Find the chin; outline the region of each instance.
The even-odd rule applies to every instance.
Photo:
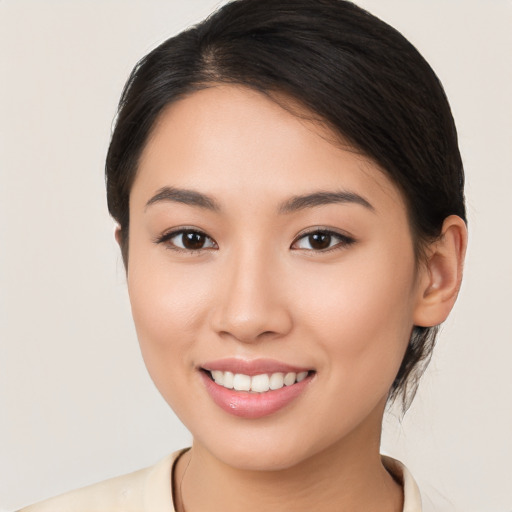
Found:
[[[194,447],[200,451],[208,453],[224,464],[233,468],[246,471],[282,471],[298,467],[306,461],[330,449],[339,442],[340,438],[344,438],[347,432],[328,432],[319,425],[314,428],[304,428],[306,425],[296,425],[296,429],[291,429],[289,424],[275,425],[268,425],[251,425],[248,429],[243,426],[223,430],[225,435],[219,435],[220,426],[210,432],[197,432],[194,436]]]
[[[233,445],[220,449],[216,446],[209,450],[213,455],[223,463],[235,469],[246,471],[281,471],[290,469],[299,465],[305,460],[309,458],[308,454],[301,450],[299,451],[297,446],[281,447],[267,444],[263,446],[259,443],[252,444],[254,445],[237,447]]]

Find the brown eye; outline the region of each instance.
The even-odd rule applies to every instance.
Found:
[[[167,234],[156,240],[157,243],[163,243],[171,249],[189,251],[200,251],[204,249],[211,249],[217,247],[214,241],[204,233],[199,231],[188,229],[181,229]]]
[[[206,236],[204,234],[196,232],[185,232],[181,234],[182,244],[185,249],[193,250],[197,250],[203,248],[206,240]]]
[[[327,230],[317,230],[305,234],[299,238],[297,240],[292,246],[292,248],[310,251],[326,252],[332,249],[347,247],[356,241],[352,238],[342,234]]]
[[[326,233],[317,232],[309,235],[308,240],[310,247],[315,250],[322,250],[326,249],[330,247],[332,238],[330,234]]]

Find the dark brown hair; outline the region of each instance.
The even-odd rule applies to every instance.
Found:
[[[201,23],[167,40],[147,55],[135,66],[122,93],[116,122],[106,161],[107,198],[110,213],[119,224],[123,259],[128,266],[129,199],[140,156],[152,128],[165,106],[198,90],[220,83],[240,84],[260,91],[277,101],[277,95],[291,98],[322,121],[351,146],[376,162],[400,189],[408,207],[409,218],[418,258],[425,244],[439,237],[444,219],[453,213],[466,220],[464,197],[464,175],[453,118],[442,85],[429,65],[410,42],[392,27],[350,2],[341,0],[236,0],[225,5]],[[414,327],[406,353],[390,392],[391,400],[401,395],[405,409],[414,395],[418,380],[430,359],[438,327]]]

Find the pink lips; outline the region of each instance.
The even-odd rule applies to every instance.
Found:
[[[205,370],[216,370],[225,372],[240,373],[250,376],[261,374],[270,374],[279,372],[286,373],[293,372],[298,373],[311,370],[309,369],[288,365],[274,360],[260,359],[249,361],[233,358],[209,362],[202,365],[201,377],[208,393],[216,404],[225,411],[236,416],[249,419],[255,419],[275,413],[286,406],[300,395],[310,383],[314,374],[313,371],[303,380],[290,386],[285,386],[277,390],[273,390],[263,393],[256,393],[232,390],[216,384]]]

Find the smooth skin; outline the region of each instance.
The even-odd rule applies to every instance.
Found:
[[[187,512],[214,511],[402,511],[403,491],[381,464],[379,452],[382,419],[388,392],[400,365],[414,325],[432,326],[443,322],[454,304],[460,284],[467,235],[464,222],[454,215],[445,220],[442,237],[426,250],[427,260],[417,265],[405,204],[398,189],[375,163],[335,140],[334,134],[316,122],[297,117],[262,93],[233,85],[215,85],[171,104],[161,115],[144,149],[130,197],[129,255],[127,277],[133,314],[144,360],[156,387],[193,435],[193,448],[178,461],[174,486],[178,510]],[[207,393],[200,372],[202,363],[228,357],[247,359],[270,358],[317,372],[301,396],[276,413],[253,420],[234,416],[219,408]],[[294,197],[320,193],[345,194],[343,199],[316,200],[298,207]]]

